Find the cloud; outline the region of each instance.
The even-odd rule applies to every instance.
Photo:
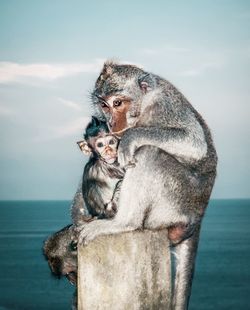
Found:
[[[67,136],[70,136],[78,133],[82,133],[82,132],[90,120],[90,117],[88,117],[84,116],[86,117],[81,117],[67,124],[60,127],[56,127],[53,129],[55,138],[59,138]]]
[[[14,111],[4,106],[0,106],[0,116],[6,116],[13,115],[14,113]]]
[[[42,142],[60,139],[65,137],[72,136],[77,136],[80,140],[81,138],[84,130],[91,119],[90,116],[84,116],[73,120],[63,125],[59,126],[47,126],[38,132],[40,133],[36,135],[36,137],[32,139],[32,142],[38,143]]]
[[[97,59],[91,63],[82,63],[60,64],[47,64],[43,63],[23,64],[16,63],[10,62],[0,62],[0,83],[24,82],[28,80],[37,79],[48,81],[52,81],[61,78],[78,74],[83,73],[92,73],[99,72],[103,63],[103,59]]]
[[[219,62],[209,62],[207,63],[206,63],[199,65],[195,68],[183,71],[178,74],[178,75],[188,77],[200,76],[201,75],[208,70],[214,68],[218,68],[223,64]]]
[[[71,109],[78,111],[82,111],[83,109],[82,105],[78,103],[74,102],[70,100],[64,99],[60,97],[58,97],[57,100],[63,105]]]

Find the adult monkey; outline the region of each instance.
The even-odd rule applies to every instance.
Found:
[[[144,71],[136,66],[115,64],[111,62],[106,62],[96,82],[92,97],[98,116],[106,120],[112,132],[122,137],[118,151],[118,161],[123,166],[134,166],[126,172],[121,189],[118,211],[114,219],[110,220],[98,220],[84,226],[79,239],[86,244],[101,234],[110,234],[139,229],[157,229],[168,228],[169,239],[175,247],[177,261],[173,305],[173,309],[180,310],[187,309],[191,290],[192,278],[199,237],[200,226],[213,186],[216,174],[217,157],[210,132],[205,122],[199,114],[186,99],[172,84],[156,75]]]

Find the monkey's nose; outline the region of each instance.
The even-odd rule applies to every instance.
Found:
[[[108,154],[112,153],[112,150],[108,145],[105,149],[106,154]]]

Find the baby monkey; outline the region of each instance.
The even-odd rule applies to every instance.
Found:
[[[111,134],[106,123],[92,116],[92,121],[87,125],[84,136],[84,140],[77,142],[82,152],[86,155],[90,155],[90,158],[84,169],[82,181],[82,191],[83,199],[89,214],[93,217],[97,217],[99,219],[112,217],[116,214],[120,190],[122,180],[124,176],[124,170],[119,165],[117,161],[117,151],[119,142],[118,138]]]

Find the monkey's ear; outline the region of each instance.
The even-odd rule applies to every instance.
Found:
[[[149,73],[145,72],[139,76],[138,81],[140,87],[143,92],[146,93],[154,88],[155,88],[156,84],[155,78]]]
[[[102,80],[106,78],[108,77],[106,76],[109,76],[113,73],[113,69],[114,63],[111,61],[106,61],[104,64],[100,77],[101,79]]]
[[[81,140],[83,141],[78,141],[77,143],[80,149],[85,155],[90,156],[92,154],[92,150],[91,149],[88,145],[87,141],[85,140]]]

